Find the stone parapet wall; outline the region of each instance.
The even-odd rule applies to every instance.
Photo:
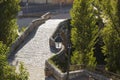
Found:
[[[69,76],[69,80],[72,80],[77,78],[75,77],[83,76],[87,76],[93,79],[98,80],[111,80],[111,78],[108,78],[102,75],[98,74],[95,73],[84,69],[80,69],[82,70],[70,71]],[[58,80],[66,80],[67,74],[68,73],[64,73],[59,70],[54,64],[52,64],[48,61],[47,60],[45,66],[49,68],[48,69],[52,72],[52,75]]]
[[[51,72],[51,76],[52,75],[58,80],[64,80],[66,79],[62,79],[65,77],[63,73],[61,73],[61,71],[53,64],[51,64],[47,59],[45,63],[45,68],[46,68]],[[64,48],[63,46],[63,48],[60,52],[62,53],[62,51]],[[57,57],[59,54],[58,52],[58,54]]]
[[[49,44],[51,49],[51,51],[57,52],[55,56],[56,57],[60,60],[61,58],[63,61],[64,57],[65,56],[63,56],[65,52],[64,49],[65,51],[65,47],[63,44],[62,47],[60,50],[57,50],[55,47],[55,40],[54,40],[57,34],[58,33],[62,32],[62,30],[65,26],[66,24],[67,26],[68,19],[65,20],[59,24],[57,28],[56,29],[56,30],[50,38],[49,40]],[[49,60],[46,60],[45,64],[45,68],[47,68],[57,80],[66,80],[66,75],[60,71],[57,67],[49,62]]]
[[[63,54],[64,56],[65,51],[64,53],[65,47],[63,44],[62,47],[60,50],[57,50],[55,47],[55,40],[54,40],[57,34],[58,33],[62,32],[62,30],[65,26],[66,24],[67,26],[68,19],[64,21],[59,24],[56,30],[50,38],[49,40],[49,44],[52,52],[54,49],[54,52],[58,51],[57,52],[55,56],[56,57],[59,59],[62,59],[60,58],[64,59]],[[46,60],[45,64],[45,68],[47,68],[57,80],[66,80],[66,73],[62,73],[57,67],[49,62],[49,60]],[[64,42],[64,41],[63,40],[63,42]]]
[[[27,38],[25,37],[29,36],[29,35],[33,30],[34,32],[34,29],[38,27],[42,24],[48,19],[50,18],[50,13],[49,12],[47,13],[42,16],[40,17],[42,18],[37,19],[32,21],[32,23],[30,23],[28,27],[25,31],[25,32],[22,33],[16,40],[12,45],[10,49],[10,55],[15,52],[15,50],[22,44],[20,43],[24,43],[22,42]]]
[[[54,40],[57,35],[57,33],[60,33],[64,30],[62,30],[65,26],[65,24],[66,26],[69,19],[67,19],[65,20],[59,24],[52,36],[50,37],[49,42],[50,48],[52,48],[52,50],[56,50],[55,45],[55,40]],[[63,44],[65,41],[65,39],[63,39]],[[59,53],[58,51],[57,55]],[[63,36],[62,35],[62,37],[63,37]]]
[[[94,79],[99,80],[111,80],[111,79],[99,74],[97,74],[93,72],[87,71],[89,70],[84,70],[84,71],[87,75],[91,75]]]
[[[92,76],[92,79],[101,80],[110,80],[110,78],[108,78],[102,75],[94,73],[94,72],[89,71],[85,69],[80,69],[82,70],[70,71],[69,74],[69,80],[73,80],[74,79],[77,77],[82,76],[89,76],[87,77]],[[67,74],[68,73],[62,73],[64,72],[60,71],[61,70],[56,67],[58,66],[54,66],[56,65],[50,62],[51,57],[48,61],[47,59],[45,63],[45,68],[47,68],[47,71],[48,69],[52,76],[53,76],[58,80],[66,80]],[[57,33],[58,33],[63,29],[64,25],[67,25],[65,24],[69,21],[67,20],[63,22],[58,25],[58,27],[51,37],[50,36],[49,43],[51,49],[51,46],[53,51],[53,49],[56,50],[55,45],[55,43],[54,38],[55,38]],[[65,46],[63,45],[61,49],[61,50],[58,51],[55,56],[52,57],[57,57],[58,61],[60,59],[62,59],[63,55],[65,52],[64,53],[65,49]]]

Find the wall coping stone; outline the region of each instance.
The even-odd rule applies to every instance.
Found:
[[[30,33],[34,31],[34,29],[38,27],[44,23],[45,23],[46,20],[50,19],[51,15],[51,14],[52,13],[48,12],[46,13],[42,16],[39,18],[32,21],[24,32],[20,35],[19,36],[15,41],[10,48],[10,52],[9,53],[8,58],[12,55],[14,55],[14,53],[16,50],[21,44],[22,43],[23,43],[26,38],[26,37],[30,35]]]
[[[74,78],[79,76],[82,75],[88,75],[86,76],[92,75],[95,79],[100,80],[110,80],[110,79],[104,76],[97,74],[96,74],[85,69],[80,69],[82,70],[70,71],[69,74],[69,79],[74,79]],[[47,60],[45,62],[45,68],[47,68],[51,71],[53,76],[58,80],[66,80],[67,73],[65,72],[64,74],[61,70],[60,72],[60,68],[59,70],[55,65],[50,63],[49,59],[52,59],[50,58]],[[59,30],[59,26],[65,24],[63,23],[67,22],[68,19],[64,21],[59,24],[57,29],[56,30],[50,38],[49,41],[52,41],[52,43],[56,43],[54,41],[54,37],[58,30]],[[63,52],[65,48],[65,47],[63,44],[62,47],[60,51],[56,53],[58,54],[54,55],[54,56],[58,56],[59,58],[59,55],[63,54]],[[50,45],[51,47],[51,44]]]

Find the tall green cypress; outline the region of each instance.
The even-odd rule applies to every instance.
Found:
[[[0,0],[0,80],[28,80],[28,72],[25,71],[27,70],[25,70],[23,65],[21,63],[19,70],[20,68],[20,73],[16,73],[15,68],[15,67],[9,65],[7,58],[8,56],[9,49],[8,47],[13,43],[17,36],[17,30],[18,28],[16,23],[16,19],[15,19],[20,8],[19,5],[19,0]]]
[[[119,51],[120,47],[120,14],[119,16],[120,12],[120,0],[105,0],[107,1],[102,0],[102,4],[103,2],[102,7],[103,5],[102,10],[102,15],[104,15],[103,18],[105,22],[105,25],[101,33],[103,38],[103,39],[105,46],[104,44],[103,51],[106,56],[107,56],[106,59],[107,64],[106,67],[108,70],[115,72],[120,73],[120,49]]]
[[[1,0],[0,3],[0,41],[3,41],[3,43],[8,45],[9,47],[11,45],[17,36],[17,30],[18,28],[16,23],[16,19],[15,19],[20,8],[19,4],[19,0]]]
[[[24,67],[22,63],[19,67],[19,71],[21,72],[17,73],[16,74],[15,67],[13,66],[11,66],[8,64],[7,57],[9,50],[9,48],[4,44],[0,41],[0,80],[28,80],[28,73]]]
[[[72,21],[71,21],[73,28],[72,27],[71,39],[73,46],[74,50],[73,55],[71,59],[72,63],[75,64],[84,64],[88,66],[94,67],[96,64],[96,63],[93,50],[94,50],[94,46],[96,42],[96,40],[98,36],[98,26],[96,24],[98,20],[99,19],[95,16],[98,14],[98,10],[96,10],[92,4],[95,1],[93,0],[74,0],[74,2],[73,7],[71,11],[71,15]]]

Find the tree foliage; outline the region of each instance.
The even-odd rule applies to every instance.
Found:
[[[7,57],[9,50],[9,49],[6,45],[1,42],[0,43],[0,80],[28,80],[28,73],[24,67],[23,64],[20,64],[19,69],[20,72],[18,73],[16,73],[16,68],[12,66],[9,65],[7,61]]]
[[[120,45],[120,0],[105,0],[107,1],[101,0],[101,9],[102,13],[101,14],[105,25],[102,31],[101,32],[102,37],[105,45],[104,44],[103,50],[104,54],[108,57],[106,57],[106,61],[107,63],[106,68],[111,71],[120,73],[120,50],[119,51]]]
[[[17,32],[18,28],[16,23],[16,19],[15,19],[18,12],[20,8],[19,4],[19,0],[0,0],[0,80],[28,80],[28,73],[27,73],[25,68],[24,67],[22,63],[19,68],[20,72],[18,73],[16,73],[16,68],[12,66],[9,65],[7,58],[9,54],[8,55],[9,51],[9,48],[11,45],[15,40],[17,36]]]
[[[1,7],[0,12],[0,41],[3,41],[3,43],[8,45],[9,47],[11,45],[17,36],[17,30],[18,28],[16,23],[16,19],[15,19],[18,12],[20,8],[19,4],[19,0],[0,0],[0,9]]]
[[[73,48],[75,48],[74,52],[73,53],[72,59],[71,60],[73,64],[84,64],[90,66],[95,66],[96,64],[93,49],[94,51],[94,46],[96,42],[96,40],[98,36],[98,25],[97,27],[96,22],[98,21],[98,17],[97,19],[96,16],[98,13],[98,11],[94,9],[94,6],[92,4],[94,0],[74,0],[73,9],[72,7],[71,14],[72,20],[71,22],[73,27],[72,29],[71,38],[73,46]]]
[[[93,51],[94,48],[92,47],[94,46],[96,42],[95,41],[96,37],[97,37],[103,40],[104,46],[101,48],[103,49],[102,51],[106,57],[105,59],[106,61],[106,68],[111,71],[118,73],[120,73],[120,49],[119,51],[120,45],[120,0],[105,0],[107,1],[101,0],[75,0],[74,3],[73,8],[71,12],[72,20],[72,27],[73,25],[72,32],[72,37],[71,39],[73,44],[73,48],[75,48],[72,59],[72,63],[79,64],[94,65],[95,59],[93,55],[94,54]],[[103,28],[101,28],[97,29],[95,25],[96,22],[98,22],[98,26]],[[104,25],[101,24],[104,23]]]

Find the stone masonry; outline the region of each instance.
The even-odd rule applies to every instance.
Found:
[[[19,61],[24,62],[24,64],[28,71],[30,75],[30,80],[56,80],[52,78],[45,78],[44,68],[45,66],[45,60],[46,60],[55,54],[51,52],[49,46],[49,39],[52,35],[58,26],[59,23],[65,20],[66,19],[50,19],[45,22],[45,23],[38,27],[38,29],[37,29],[28,36],[26,40],[21,45],[18,50],[15,54],[15,59],[13,61],[13,65],[14,63],[14,62]]]

